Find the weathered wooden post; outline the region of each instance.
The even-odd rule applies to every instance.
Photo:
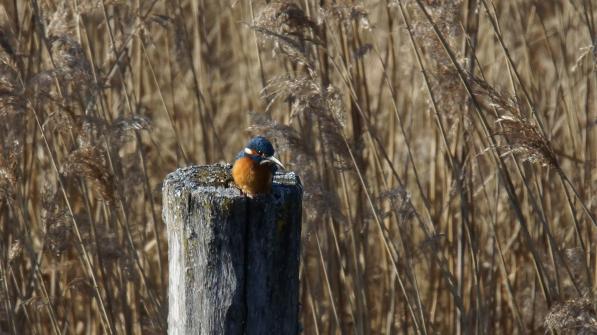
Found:
[[[300,245],[302,187],[298,178],[294,173],[279,174],[275,176],[272,193],[251,199],[244,196],[234,186],[231,179],[229,165],[212,165],[181,168],[166,177],[163,187],[163,218],[167,225],[169,250],[169,302],[168,335],[191,334],[298,334],[299,249]]]

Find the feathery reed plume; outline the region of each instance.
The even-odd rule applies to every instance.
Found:
[[[60,80],[61,85],[75,82],[77,86],[75,90],[80,92],[83,88],[88,88],[92,82],[91,67],[80,44],[74,37],[72,33],[76,25],[73,12],[66,1],[62,1],[47,21],[46,32],[52,57],[54,69],[50,72]]]
[[[56,213],[48,213],[48,215],[43,217],[43,221],[45,222],[46,237],[48,242],[49,249],[58,257],[72,246],[72,225],[68,222],[70,222],[69,216],[66,210]]]
[[[49,248],[56,256],[60,256],[64,252],[71,247],[73,241],[72,230],[72,226],[70,216],[66,208],[61,208],[57,206],[53,206],[53,208],[44,208],[41,216]]]
[[[41,5],[42,15],[45,19],[46,35],[49,37],[66,35],[73,31],[75,26],[74,14],[69,5],[68,1],[60,0],[56,7],[52,9],[52,4],[48,2],[42,2]]]
[[[344,141],[340,132],[344,124],[344,112],[340,94],[334,87],[330,85],[326,88],[322,87],[319,81],[306,76],[292,78],[286,77],[276,78],[270,81],[267,87],[264,91],[269,93],[265,100],[270,101],[270,106],[275,102],[279,100],[290,103],[291,113],[290,117],[293,119],[301,115],[309,114],[317,119],[321,124],[321,128],[323,141],[322,145],[332,149],[339,164],[348,159],[348,153]]]
[[[22,114],[25,110],[26,104],[21,86],[18,82],[18,70],[15,64],[8,58],[2,57],[0,52],[0,117],[13,116],[18,114]]]
[[[321,7],[319,13],[318,22],[322,23],[332,19],[341,24],[345,28],[349,28],[353,22],[358,22],[359,26],[365,29],[370,30],[372,26],[369,20],[369,14],[362,4],[354,3],[347,4],[339,2],[331,4],[325,7]]]
[[[493,88],[490,84],[483,80],[478,78],[472,78],[471,81],[475,95],[480,98],[479,100],[487,110],[496,110],[498,116],[495,122],[497,126],[493,132],[497,135],[501,135],[508,142],[505,146],[507,152],[503,153],[504,156],[513,153],[519,153],[523,155],[524,160],[553,168],[559,168],[557,157],[550,144],[533,120],[528,117],[529,113],[524,106],[515,99],[504,94]]]
[[[22,147],[19,141],[13,139],[13,143],[0,143],[0,162],[0,200],[4,200],[13,201],[16,190],[19,173],[19,160],[22,154]]]
[[[26,108],[26,103],[23,95],[25,91],[20,83],[20,73],[17,62],[18,58],[15,34],[10,24],[5,8],[0,6],[0,118],[23,113]]]
[[[14,62],[16,56],[17,51],[15,48],[16,44],[15,35],[11,25],[9,17],[4,6],[0,6],[0,58],[2,62],[6,62],[7,58]]]
[[[59,256],[69,249],[73,243],[72,224],[72,220],[69,212],[64,204],[64,200],[58,192],[56,182],[51,179],[45,182],[41,191],[41,216],[42,226],[47,242],[48,247],[54,256]]]
[[[457,70],[447,54],[435,31],[419,7],[415,0],[409,0],[407,4],[413,14],[413,33],[418,45],[424,53],[430,72],[430,87],[440,108],[439,112],[444,114],[449,120],[462,112],[466,99],[466,93],[460,81]],[[438,29],[440,34],[444,37],[453,51],[460,51],[460,45],[463,34],[461,20],[462,0],[433,0],[426,1],[424,5]],[[465,63],[464,59],[459,62]]]
[[[532,163],[536,163],[554,168],[558,168],[558,164],[556,156],[548,142],[541,134],[537,126],[527,118],[523,118],[517,115],[504,115],[497,119],[495,123],[502,127],[495,132],[496,135],[500,135],[507,139],[509,143],[508,146],[509,150],[501,155],[505,155],[512,153],[519,153],[523,155],[524,159]]]
[[[65,175],[68,176],[82,177],[90,182],[91,186],[102,200],[110,202],[115,199],[114,188],[114,178],[107,165],[103,150],[97,147],[88,147],[90,146],[77,149],[70,153],[65,163],[62,168]]]
[[[380,209],[384,207],[383,202],[389,202],[390,209],[384,212],[383,210],[378,210],[382,217],[390,217],[393,213],[397,213],[399,222],[407,221],[413,218],[417,210],[413,206],[411,200],[411,195],[405,188],[397,187],[383,192],[379,195],[378,200]]]
[[[50,36],[51,50],[54,56],[56,70],[54,73],[59,76],[65,81],[71,81],[88,86],[92,81],[90,65],[87,60],[80,44],[68,35]],[[82,87],[78,87],[79,91]]]
[[[268,42],[272,42],[274,55],[280,53],[287,57],[292,61],[299,64],[309,64],[307,42],[315,43],[319,43],[317,35],[318,33],[317,26],[313,20],[306,15],[302,8],[293,2],[286,1],[282,2],[274,2],[269,4],[263,8],[256,18],[251,28],[258,32],[262,43]],[[312,34],[308,33],[312,30]]]
[[[297,151],[304,154],[308,152],[308,148],[301,139],[299,134],[293,127],[276,122],[263,113],[250,112],[249,115],[250,124],[248,130],[256,134],[263,134],[267,137],[275,139],[276,146],[281,151],[290,150]]]
[[[547,328],[566,334],[583,334],[581,335],[597,334],[597,315],[595,312],[594,305],[590,298],[586,297],[580,297],[554,305],[544,319],[544,323]]]
[[[11,262],[15,261],[18,257],[20,257],[23,251],[23,243],[19,240],[15,240],[12,244],[9,251],[8,256],[8,261]]]
[[[54,11],[49,4],[43,4],[40,15],[44,18],[40,23],[44,25],[45,30],[39,32],[44,34],[43,38],[50,54],[49,61],[45,63],[43,68],[36,73],[27,81],[26,90],[36,109],[41,110],[51,110],[59,114],[65,113],[70,114],[66,119],[72,119],[67,123],[70,127],[74,117],[83,112],[77,112],[83,106],[88,106],[94,101],[96,90],[94,83],[90,64],[81,46],[75,37],[74,32],[76,24],[73,12],[66,1],[61,1]],[[57,122],[59,126],[63,122]]]
[[[316,26],[314,22],[308,17],[306,15],[302,8],[295,3],[286,1],[287,2],[273,2],[263,8],[256,20],[256,26],[262,28],[281,34],[295,35],[296,36],[303,37],[308,29],[314,29]]]
[[[114,120],[110,125],[108,129],[111,141],[112,146],[121,147],[125,143],[132,139],[131,133],[134,131],[144,130],[151,131],[152,127],[151,121],[148,117],[141,115],[134,115],[130,117],[120,117]]]

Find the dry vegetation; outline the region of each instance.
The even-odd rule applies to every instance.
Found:
[[[0,334],[161,334],[166,325],[167,248],[161,215],[160,192],[162,178],[178,166],[232,159],[250,134],[261,133],[273,139],[286,164],[301,175],[305,187],[301,287],[301,317],[304,334],[499,334],[522,333],[596,334],[597,242],[597,126],[596,5],[594,0],[461,0],[301,1],[268,4],[257,0],[4,0],[0,10]]]

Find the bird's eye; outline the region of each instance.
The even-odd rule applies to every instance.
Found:
[[[261,151],[257,151],[257,154],[261,156],[263,155],[263,152]]]

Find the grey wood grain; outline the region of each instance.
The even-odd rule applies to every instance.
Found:
[[[299,179],[293,172],[275,175],[272,193],[251,199],[244,196],[234,187],[230,175],[230,165],[212,165],[181,168],[167,176],[163,186],[163,219],[167,225],[169,250],[169,301],[168,334],[298,334],[298,299],[302,187]]]

